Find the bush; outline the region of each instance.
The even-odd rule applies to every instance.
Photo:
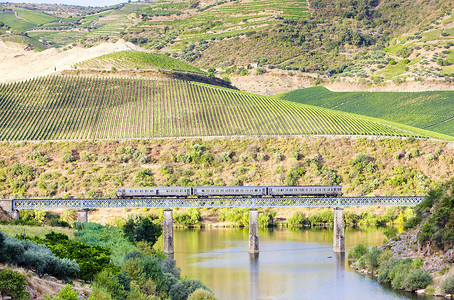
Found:
[[[84,161],[89,162],[93,160],[92,156],[89,152],[85,151],[82,151],[80,155],[81,159]]]
[[[409,272],[404,281],[403,285],[404,289],[413,291],[426,288],[428,285],[432,283],[432,277],[429,272],[425,270],[418,268],[420,269],[414,269]]]
[[[368,250],[366,246],[362,244],[357,244],[348,254],[348,258],[351,259],[356,259],[356,260],[368,253]]]
[[[210,292],[204,289],[200,289],[200,288],[196,290],[188,297],[188,300],[216,300],[217,298]]]
[[[0,261],[27,268],[36,272],[40,277],[47,273],[60,278],[74,277],[80,270],[78,264],[73,260],[68,260],[57,258],[48,247],[28,240],[22,241],[12,238],[3,236],[3,233],[0,233],[4,241],[1,245],[3,255],[1,257]]]
[[[404,226],[404,230],[407,230],[415,227],[421,223],[422,219],[421,217],[417,216],[416,216],[407,220]]]
[[[179,281],[174,285],[171,288],[169,294],[172,300],[187,300],[189,295],[193,293],[198,289],[203,289],[209,291],[211,291],[209,289],[198,280],[190,278],[186,279],[183,279]]]
[[[68,163],[73,161],[75,160],[72,152],[70,149],[66,149],[64,150],[63,150],[61,154],[62,156],[62,160],[64,163]]]
[[[304,214],[301,212],[297,212],[299,211],[295,212],[294,212],[292,216],[288,219],[288,225],[291,226],[301,226],[305,224],[306,223],[306,219]]]
[[[78,299],[79,292],[75,290],[73,290],[69,284],[62,288],[62,289],[57,295],[56,297],[52,297],[52,298],[47,295],[43,298],[46,300],[78,300],[79,298]]]
[[[380,255],[382,252],[382,250],[377,247],[373,247],[366,255],[365,258],[366,264],[369,269],[373,271],[377,269],[379,266],[379,259]]]
[[[26,289],[27,285],[25,276],[17,272],[12,271],[10,270],[4,269],[0,271],[0,290],[1,296],[9,296],[15,299],[19,300],[26,299],[30,299],[30,296]]]
[[[441,284],[440,286],[443,293],[450,294],[454,294],[454,274],[450,274],[452,275],[447,276]]]

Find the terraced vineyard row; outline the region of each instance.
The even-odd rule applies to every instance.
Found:
[[[172,79],[134,79],[61,76],[50,76],[17,83],[0,85],[0,140],[7,141],[33,140],[116,139],[139,138],[254,135],[308,135],[312,134],[351,135],[419,136],[410,132],[350,114],[272,98],[244,93],[212,86]]]
[[[163,69],[201,73],[205,73],[199,69],[181,61],[163,54],[141,52],[137,51],[121,51],[109,54],[108,54],[81,62],[74,66],[81,69],[110,69],[114,67],[119,70],[126,69]]]

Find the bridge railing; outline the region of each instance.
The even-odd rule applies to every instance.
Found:
[[[13,199],[13,210],[28,209],[89,209],[112,208],[226,208],[241,207],[245,208],[266,207],[348,207],[371,206],[414,206],[420,203],[424,198],[420,196],[404,196],[400,197],[311,197],[289,198],[215,198],[205,199],[187,198],[183,199],[167,198],[136,198],[102,199]]]

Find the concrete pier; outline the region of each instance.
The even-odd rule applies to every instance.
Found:
[[[258,254],[259,252],[259,244],[258,223],[258,210],[256,209],[250,209],[249,214],[249,253],[252,254]]]
[[[19,211],[14,209],[13,208],[13,198],[9,198],[11,199],[0,199],[0,208],[10,217],[14,220],[18,220],[19,218]]]
[[[165,210],[164,210],[163,231],[163,252],[169,255],[169,257],[173,258],[174,254],[174,250],[173,231],[173,220],[172,211],[171,209],[167,209]]]
[[[78,222],[88,222],[88,210],[84,209],[78,211]]]
[[[344,218],[343,209],[337,206],[334,210],[334,216],[333,245],[333,251],[337,253],[345,253],[345,246],[344,225]]]
[[[20,214],[18,210],[15,210],[11,212],[11,216],[12,220],[19,220],[20,218]]]

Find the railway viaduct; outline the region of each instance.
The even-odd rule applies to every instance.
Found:
[[[180,199],[172,198],[153,198],[103,199],[70,199],[66,200],[60,199],[0,199],[0,207],[13,219],[19,219],[19,211],[23,209],[78,209],[78,222],[88,222],[88,209],[117,208],[164,208],[163,233],[163,251],[173,257],[175,247],[173,239],[173,208],[229,208],[238,207],[249,208],[249,253],[256,256],[259,252],[258,217],[258,208],[273,207],[329,207],[334,209],[334,230],[333,251],[337,253],[345,253],[344,230],[344,218],[343,207],[349,207],[370,206],[374,207],[387,206],[414,206],[420,203],[424,198],[419,196],[402,196],[400,197],[304,197],[282,198],[209,198],[205,199],[189,198]]]

